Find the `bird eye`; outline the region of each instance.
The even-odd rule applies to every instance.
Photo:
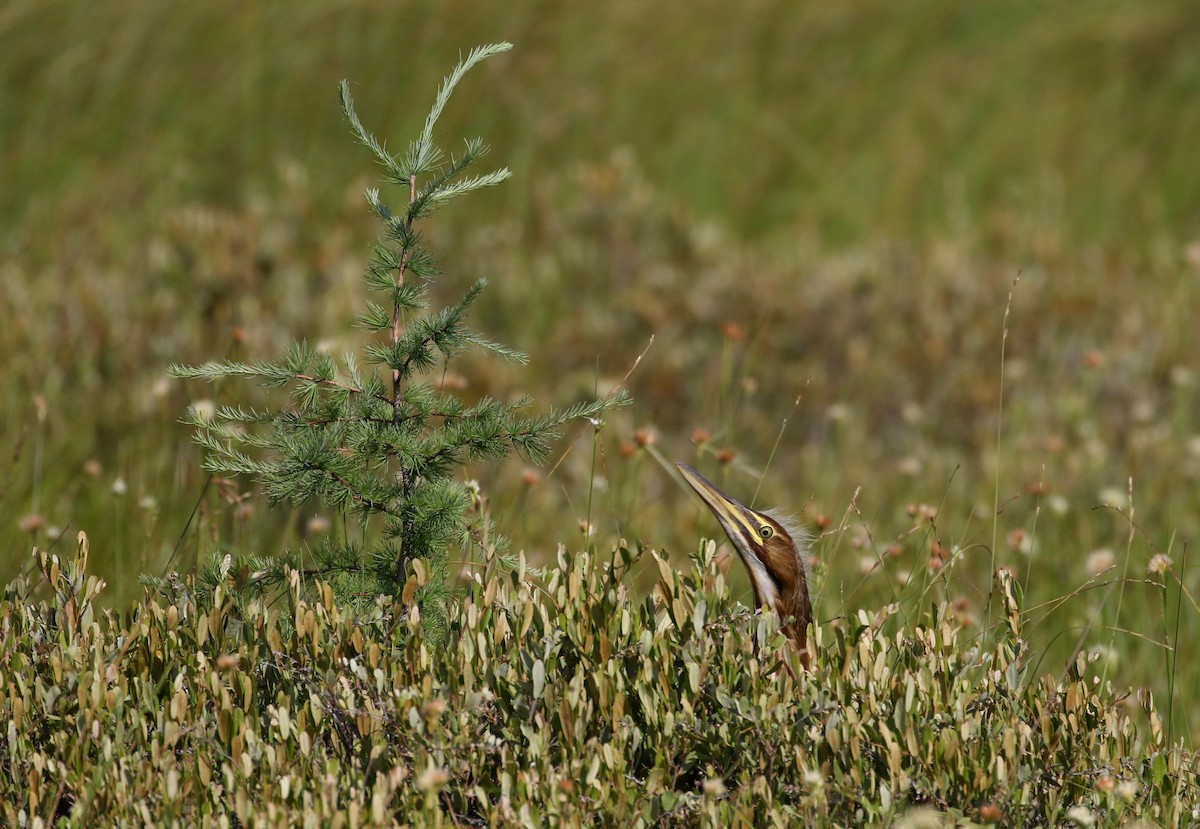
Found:
[[[774,534],[773,528],[769,525],[762,525],[759,532],[761,537],[765,540],[771,538]]]

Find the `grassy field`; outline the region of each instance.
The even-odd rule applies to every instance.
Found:
[[[698,3],[664,10],[622,0],[590,8],[524,3],[202,3],[185,7],[127,0],[96,4],[11,0],[0,12],[0,337],[7,379],[0,403],[0,577],[30,568],[30,549],[90,533],[93,571],[112,583],[104,601],[121,604],[140,594],[134,575],[190,565],[212,552],[267,553],[340,529],[340,516],[269,509],[246,480],[209,482],[179,420],[189,403],[257,399],[248,389],[168,382],[165,365],[231,356],[274,358],[294,337],[336,348],[358,341],[350,323],[363,298],[360,275],[375,229],[360,195],[375,173],[338,116],[336,82],[349,78],[364,121],[381,136],[413,133],[445,68],[475,43],[507,39],[517,48],[475,75],[443,119],[443,135],[483,135],[514,180],[451,209],[428,230],[446,271],[442,291],[451,298],[479,274],[493,281],[473,320],[487,335],[532,354],[527,370],[471,358],[450,369],[465,393],[569,404],[628,378],[636,402],[603,425],[564,440],[562,462],[533,474],[517,464],[475,470],[498,523],[534,563],[553,562],[555,546],[606,549],[621,537],[681,555],[718,528],[669,473],[669,459],[692,462],[743,500],[789,508],[821,531],[815,550],[817,620],[829,631],[892,602],[910,610],[947,599],[970,636],[997,621],[988,592],[995,567],[1011,568],[1026,592],[1024,628],[1042,672],[1061,674],[1081,648],[1114,688],[1152,689],[1172,740],[1195,741],[1199,668],[1174,656],[1196,649],[1200,611],[1190,542],[1200,530],[1200,337],[1200,164],[1189,137],[1200,134],[1200,20],[1179,3],[1098,2],[1066,9],[1029,2]],[[648,587],[659,575],[646,556],[629,581]],[[749,602],[749,585],[734,567],[735,591]]]

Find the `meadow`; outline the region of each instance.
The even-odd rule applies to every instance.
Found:
[[[572,430],[545,469],[514,462],[471,469],[493,519],[532,566],[555,569],[559,548],[604,557],[621,542],[654,550],[684,573],[702,538],[721,538],[718,526],[673,475],[671,460],[693,463],[738,499],[792,511],[817,532],[812,569],[817,620],[829,649],[871,618],[896,634],[941,606],[968,642],[986,642],[1009,623],[992,574],[1002,568],[1019,587],[1026,693],[1045,675],[1077,682],[1079,670],[1160,746],[1195,745],[1199,589],[1190,543],[1200,529],[1200,367],[1194,321],[1200,302],[1200,165],[1187,137],[1200,133],[1200,23],[1181,4],[1099,2],[1066,10],[1030,2],[798,3],[693,4],[663,11],[621,0],[589,9],[532,4],[210,3],[181,8],[131,0],[94,4],[13,0],[0,13],[0,337],[8,379],[0,400],[0,579],[37,575],[33,547],[68,555],[80,530],[90,537],[89,571],[109,583],[95,601],[119,611],[144,594],[136,575],[189,569],[214,554],[269,554],[345,530],[344,518],[313,505],[293,511],[269,506],[249,480],[210,479],[181,419],[189,406],[270,399],[252,388],[168,380],[168,363],[277,357],[294,338],[337,352],[360,343],[361,274],[376,231],[361,194],[376,172],[339,117],[336,83],[349,78],[363,118],[381,136],[412,134],[446,68],[473,44],[509,39],[515,51],[481,69],[438,128],[447,136],[483,135],[514,179],[446,210],[426,231],[445,271],[435,293],[453,299],[480,274],[492,280],[471,318],[476,329],[532,355],[528,368],[470,357],[448,368],[442,383],[469,398],[532,395],[539,406],[571,404],[626,383],[635,401],[594,428]],[[667,579],[648,552],[632,558],[623,582],[638,597]],[[750,585],[736,563],[725,572],[734,600],[750,603]],[[461,584],[486,567],[464,552]]]

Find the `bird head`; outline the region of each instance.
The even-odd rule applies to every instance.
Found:
[[[792,617],[792,622],[783,629],[801,652],[803,660],[807,666],[807,629],[812,617],[804,560],[808,552],[806,534],[776,514],[754,510],[734,500],[689,466],[680,463],[676,465],[689,485],[695,490],[721,524],[749,573],[757,604],[775,611],[782,617]]]

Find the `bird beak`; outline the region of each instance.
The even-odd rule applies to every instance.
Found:
[[[675,464],[687,482],[703,500],[721,524],[731,540],[743,542],[736,545],[743,551],[756,554],[760,546],[756,524],[750,517],[755,514],[742,504],[730,498],[695,470],[684,464]]]

